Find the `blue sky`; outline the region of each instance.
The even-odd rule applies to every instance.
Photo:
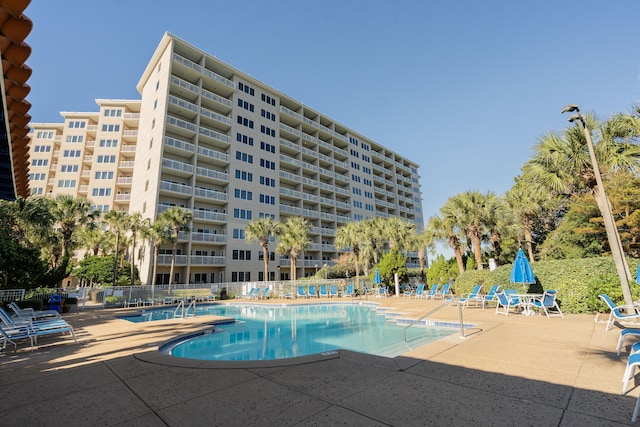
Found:
[[[114,0],[100,2],[81,0],[33,1],[25,13],[35,25],[26,42],[34,49],[27,63],[33,70],[30,95],[32,122],[61,122],[60,111],[96,111],[95,98],[140,99],[135,87],[165,30],[370,138],[419,163],[426,221],[453,195],[470,190],[491,191],[502,194],[509,189],[542,133],[561,130],[568,124],[559,111],[568,103],[578,103],[585,112],[593,111],[602,117],[627,110],[640,101],[640,53],[637,30],[640,19],[640,1],[632,0],[563,2],[548,0],[529,2],[499,0],[407,0],[385,1],[230,0],[226,1]]]

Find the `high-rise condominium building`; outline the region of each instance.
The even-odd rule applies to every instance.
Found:
[[[323,266],[333,264],[339,253],[334,243],[336,229],[350,221],[376,217],[399,217],[413,223],[421,231],[423,222],[421,193],[417,163],[396,153],[168,33],[162,39],[137,86],[142,101],[98,100],[100,113],[63,113],[64,125],[42,124],[33,126],[31,187],[34,194],[54,195],[63,191],[87,197],[103,210],[124,208],[155,220],[162,211],[175,206],[191,211],[194,219],[187,232],[180,232],[175,259],[174,283],[199,283],[262,280],[264,264],[259,243],[245,241],[245,228],[249,222],[266,217],[282,221],[291,216],[303,216],[311,225],[311,244],[297,261],[297,277],[314,273]],[[270,247],[269,279],[290,278],[290,260],[275,253],[275,241]],[[172,245],[162,245],[157,265],[156,283],[167,283],[172,256]],[[149,283],[152,269],[152,250],[147,247],[140,259],[141,280]]]

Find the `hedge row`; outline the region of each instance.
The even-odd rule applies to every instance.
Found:
[[[532,267],[538,283],[529,286],[529,292],[536,293],[541,293],[545,290],[554,289],[558,291],[558,300],[563,312],[568,313],[584,313],[605,312],[609,311],[605,304],[598,298],[599,293],[607,293],[615,303],[622,304],[623,300],[622,289],[612,257],[595,258],[543,261],[534,262]],[[512,264],[499,267],[491,272],[487,270],[479,270],[466,271],[456,279],[455,291],[458,295],[470,292],[474,285],[482,282],[485,292],[493,285],[500,285],[502,289],[517,289],[524,292],[524,285],[511,283],[509,279],[512,268]],[[632,295],[635,301],[640,294],[640,286],[634,282],[639,260],[627,259],[632,275],[630,286]]]

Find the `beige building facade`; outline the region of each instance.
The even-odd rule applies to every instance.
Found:
[[[263,280],[262,250],[257,243],[245,241],[244,230],[249,222],[266,216],[283,221],[290,216],[303,216],[311,225],[311,245],[298,260],[297,277],[313,274],[325,265],[332,265],[340,252],[334,243],[336,229],[350,221],[376,217],[400,217],[423,228],[422,199],[417,163],[394,152],[166,32],[137,85],[142,101],[98,101],[100,113],[62,113],[66,123],[33,125],[32,158],[51,156],[48,163],[32,167],[32,194],[53,195],[66,193],[88,197],[100,210],[123,209],[141,213],[152,220],[169,207],[176,206],[192,211],[194,219],[188,232],[181,233],[177,246],[174,283],[213,283]],[[290,261],[272,252],[268,280],[290,278]],[[167,283],[172,255],[171,246],[161,248],[157,269],[157,284]],[[139,261],[142,282],[151,282],[152,252],[147,246]],[[61,155],[66,150],[81,150],[77,158],[63,157],[73,172],[61,172]],[[116,157],[109,169],[98,163],[98,155]],[[34,149],[48,142],[52,151],[40,156]],[[70,123],[85,120],[87,129],[71,128]],[[100,146],[100,140],[119,140],[113,147]],[[121,116],[105,115],[105,111],[122,108]],[[105,181],[112,182],[111,193],[107,194]],[[74,187],[68,182],[61,179],[77,180]],[[414,258],[410,267],[418,266]],[[275,242],[269,248],[274,252]]]

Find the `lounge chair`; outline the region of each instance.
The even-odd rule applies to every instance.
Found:
[[[9,306],[18,318],[26,320],[34,320],[53,319],[57,318],[58,319],[61,317],[59,312],[55,310],[50,310],[36,311],[32,308],[20,308],[15,301],[10,303],[9,302]]]
[[[613,327],[616,320],[622,321],[627,320],[640,318],[640,313],[635,305],[622,305],[616,306],[607,294],[600,294],[599,297],[606,303],[610,310],[610,315],[608,319],[605,331],[607,331]],[[626,309],[634,311],[629,314],[624,314],[620,311]]]
[[[530,304],[530,307],[539,311],[544,311],[547,317],[556,316],[564,317],[556,300],[557,292],[556,290],[548,290],[543,293],[542,298],[533,299]]]
[[[355,296],[354,287],[351,283],[350,285],[347,285],[345,292],[342,294],[344,298],[345,297],[353,297]]]
[[[438,284],[433,284],[431,288],[426,292],[424,292],[424,297],[425,299],[429,299],[430,298],[435,299],[435,295],[436,295],[439,289],[440,285]]]
[[[626,393],[627,386],[629,381],[634,375],[636,367],[640,366],[640,353],[635,353],[630,355],[627,362],[627,366],[624,373],[623,379],[622,396]]]
[[[321,285],[319,288],[319,296],[321,297],[328,298],[329,295],[328,294],[327,286],[325,285]]]
[[[444,300],[446,298],[451,299],[453,295],[451,292],[450,287],[450,283],[445,283],[442,287],[433,297],[434,299],[437,298]]]
[[[12,319],[4,309],[0,307],[0,325],[7,335],[11,336],[11,332],[19,333],[21,335],[27,334],[31,341],[31,348],[35,342],[37,344],[37,337],[39,336],[68,332],[72,335],[73,339],[77,344],[77,340],[72,326],[63,319],[59,319],[32,321],[16,320]],[[7,342],[7,338],[3,336],[5,346]],[[13,338],[18,338],[14,333]]]
[[[338,297],[338,290],[336,285],[330,285],[329,292],[329,297]]]
[[[497,298],[496,295],[500,287],[499,285],[492,285],[490,289],[486,296],[484,296],[484,300],[483,307],[484,308],[486,304],[487,306],[492,303],[497,302]]]
[[[303,286],[298,286],[297,288],[297,292],[296,297],[301,298],[307,298],[308,296]]]
[[[424,297],[424,292],[425,284],[419,284],[415,291],[413,293],[410,297],[411,298],[412,296],[416,298],[416,299],[420,299]]]
[[[29,333],[28,327],[26,325],[18,328],[9,328],[4,325],[0,325],[0,336],[2,337],[3,343],[1,348],[1,352],[6,350],[6,346],[9,342],[14,345],[14,349],[17,349],[17,344],[14,340],[24,339],[28,339],[30,342],[31,348],[33,351],[33,337]]]
[[[249,296],[249,299],[258,299],[259,296],[261,292],[261,288],[259,287],[258,287],[253,294]]]
[[[411,285],[407,284],[406,284],[402,286],[402,294],[403,298],[408,296],[410,299],[413,294],[414,294],[415,290]]]
[[[524,305],[517,295],[512,293],[508,294],[506,289],[505,291],[496,293],[497,303],[495,314],[503,314],[507,317],[510,309],[514,309],[518,307],[524,307]],[[502,307],[504,311],[500,311],[500,307]]]
[[[628,336],[632,336],[638,338],[640,338],[640,329],[636,328],[625,328],[621,330],[619,339],[617,345],[617,355],[619,356],[624,343],[626,337]]]
[[[269,287],[265,287],[265,289],[258,295],[256,295],[256,298],[259,299],[263,299],[263,300],[268,298],[268,295],[270,291],[270,289]]]
[[[318,297],[318,295],[317,293],[314,285],[309,285],[308,288],[307,295],[310,297]]]
[[[379,286],[377,291],[375,295],[377,296],[375,297],[387,297],[389,296],[388,289],[386,286]]]
[[[483,285],[477,284],[479,285],[475,285],[471,292],[468,294],[463,294],[458,300],[458,304],[468,307],[470,302],[473,301],[476,307],[478,306],[478,303],[481,303],[484,309],[484,298],[481,294]]]

